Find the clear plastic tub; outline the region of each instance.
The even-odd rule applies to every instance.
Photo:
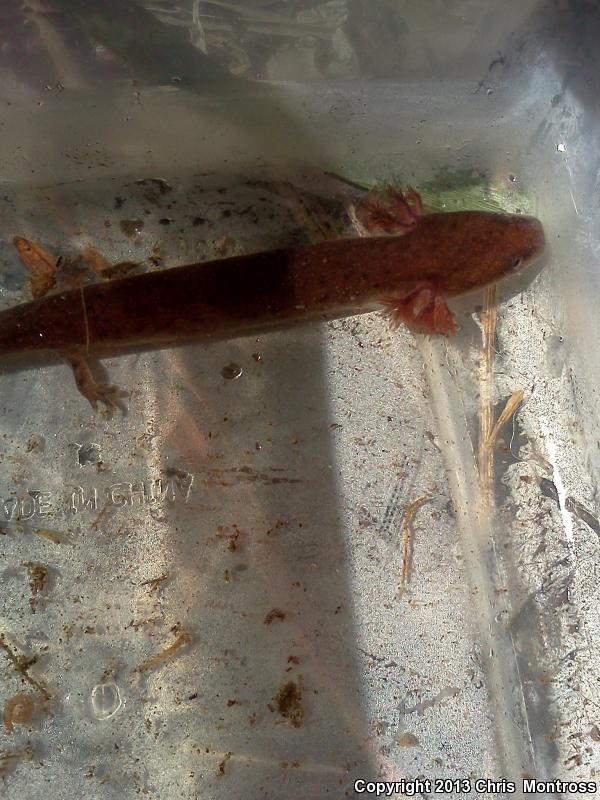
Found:
[[[476,779],[515,781],[515,795],[523,795],[523,777],[595,782],[599,759],[597,642],[598,432],[596,153],[598,11],[593,3],[376,2],[146,4],[59,0],[1,12],[9,45],[2,62],[2,308],[27,300],[26,275],[11,242],[23,235],[67,260],[90,244],[112,262],[135,262],[141,272],[343,233],[343,205],[363,186],[389,180],[416,185],[432,206],[522,209],[542,219],[551,250],[542,270],[519,286],[452,304],[463,330],[449,341],[415,336],[372,315],[225,342],[128,355],[103,362],[110,380],[127,391],[126,415],[94,415],[62,361],[4,359],[2,367],[2,606],[0,645],[3,673],[0,766],[6,797],[99,798],[343,797],[357,794],[355,780],[467,780],[430,790],[438,796],[509,796],[509,786],[475,787]]]

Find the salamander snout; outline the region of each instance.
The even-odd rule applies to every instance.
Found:
[[[520,271],[541,255],[545,248],[545,237],[543,227],[539,220],[533,217],[523,216],[515,216],[510,218],[510,229],[509,240],[511,247],[511,251],[505,271],[506,275]]]

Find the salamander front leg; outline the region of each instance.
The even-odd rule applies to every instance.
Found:
[[[121,399],[128,394],[113,385],[99,383],[94,379],[89,365],[83,352],[77,348],[70,349],[61,351],[61,355],[71,366],[77,387],[81,395],[89,401],[95,411],[98,411],[98,403],[104,404],[109,416],[118,408],[125,414],[126,408]]]
[[[411,291],[402,295],[394,295],[383,298],[381,302],[384,307],[384,315],[389,318],[394,329],[404,322],[413,332],[450,335],[458,331],[454,316],[448,307],[444,299],[437,291],[434,285],[430,283],[424,282],[419,284]]]
[[[423,205],[420,195],[410,186],[405,193],[397,189],[390,186],[379,189],[373,189],[362,198],[359,203],[350,208],[350,214],[357,229],[362,236],[375,235],[401,235],[410,231],[414,228],[423,212]]]

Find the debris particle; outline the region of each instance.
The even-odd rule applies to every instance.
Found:
[[[286,619],[287,614],[280,609],[274,608],[265,616],[264,623],[266,625],[270,625],[273,621],[277,619],[282,621]]]
[[[0,751],[0,777],[4,777],[10,772],[14,765],[20,762],[32,761],[34,754],[33,747],[29,742],[25,747],[9,751],[4,750]]]
[[[20,674],[25,681],[40,693],[45,700],[50,700],[50,694],[44,685],[29,674],[28,669],[38,661],[36,656],[29,657],[15,653],[12,648],[6,641],[4,634],[0,634],[0,647],[5,653],[8,659],[13,665],[17,673]]]
[[[304,717],[304,708],[302,704],[302,692],[298,684],[294,681],[289,681],[280,688],[274,700],[277,710],[281,716],[290,722],[293,727],[301,727]]]
[[[5,705],[3,715],[3,723],[6,729],[9,733],[13,732],[15,724],[25,724],[30,720],[35,711],[35,701],[32,696],[24,693],[19,693],[8,699]]]
[[[218,777],[224,776],[225,772],[225,765],[230,759],[233,754],[232,752],[227,752],[218,767]]]
[[[153,669],[167,660],[176,652],[191,642],[191,638],[189,634],[184,631],[182,631],[177,638],[174,643],[159,653],[149,658],[133,670],[134,673],[142,673]]]
[[[30,590],[32,595],[29,602],[31,610],[34,614],[37,609],[39,599],[38,595],[43,592],[47,585],[51,572],[49,568],[42,564],[35,562],[22,562],[22,564],[27,570],[29,578]]]
[[[414,544],[413,520],[418,510],[431,499],[429,495],[424,496],[412,502],[406,507],[402,526],[403,534],[403,559],[400,586],[400,591],[403,591],[409,583],[412,565],[413,544]]]
[[[419,739],[413,734],[409,732],[404,732],[396,736],[394,740],[399,746],[404,747],[415,747],[420,744]]]

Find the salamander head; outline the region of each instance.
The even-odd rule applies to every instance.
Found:
[[[449,272],[442,282],[446,284],[445,292],[448,296],[459,295],[499,281],[526,268],[544,252],[545,238],[541,223],[535,218],[526,216],[477,212],[458,212],[454,214],[447,214],[449,228],[446,232],[454,258],[448,257]]]
[[[516,215],[506,216],[506,232],[503,238],[504,248],[498,253],[499,257],[504,259],[504,264],[499,264],[502,276],[512,274],[521,270],[528,266],[542,254],[545,248],[545,238],[543,228],[539,220],[533,217]]]

